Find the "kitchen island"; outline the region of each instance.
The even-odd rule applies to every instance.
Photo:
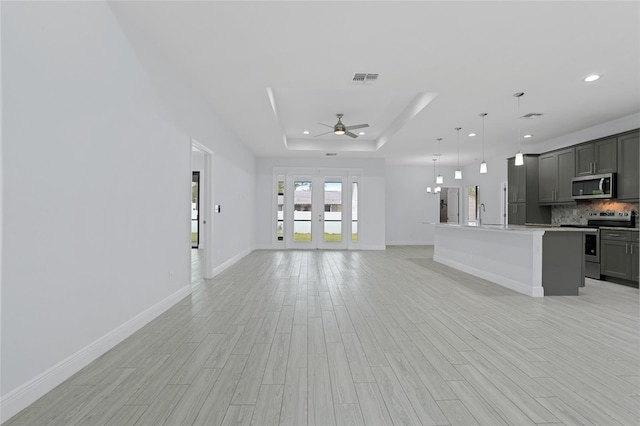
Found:
[[[578,295],[579,288],[584,286],[584,233],[591,230],[582,228],[564,228],[548,226],[487,225],[481,226],[468,226],[444,224],[439,224],[435,226],[434,261],[441,263],[533,297],[556,295]]]

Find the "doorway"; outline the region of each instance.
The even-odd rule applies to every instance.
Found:
[[[439,193],[440,199],[440,223],[460,224],[460,188],[456,187],[443,187]]]
[[[200,193],[200,187],[199,183],[200,179],[200,171],[192,171],[191,199],[191,221],[192,219],[191,228],[191,233],[192,249],[196,249],[199,248],[199,215]]]
[[[344,174],[333,174],[331,175],[297,175],[289,176],[286,187],[290,195],[284,198],[292,201],[286,206],[289,214],[284,215],[284,237],[287,248],[324,249],[345,249],[351,234],[351,217],[349,213],[353,209],[346,209],[348,200],[346,196],[345,187],[347,180]]]
[[[197,250],[198,256],[202,259],[203,267],[202,274],[203,278],[212,278],[214,275],[212,256],[214,244],[213,231],[213,216],[212,212],[213,188],[213,152],[208,148],[194,139],[191,139],[192,160],[192,214],[191,218],[192,238],[192,250]],[[194,220],[193,206],[194,192],[193,173],[198,171],[197,193],[197,220]],[[194,222],[197,222],[197,247],[194,243]]]

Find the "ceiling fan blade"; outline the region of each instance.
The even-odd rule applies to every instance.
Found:
[[[364,128],[369,127],[369,125],[367,124],[360,124],[358,125],[346,126],[346,129],[349,130]]]
[[[313,136],[316,137],[317,137],[332,133],[335,133],[332,131],[328,131],[330,132],[327,132]]]
[[[327,127],[334,128],[334,127],[333,125],[329,125],[322,123],[317,123],[319,124]]]
[[[346,130],[344,134],[345,135],[353,138],[357,138],[358,136],[355,134],[347,130]]]

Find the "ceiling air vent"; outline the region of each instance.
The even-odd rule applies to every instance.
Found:
[[[533,119],[541,117],[544,114],[540,113],[529,113],[524,115],[520,118],[529,119]]]
[[[337,153],[333,152],[328,152],[324,155],[329,156],[337,156]]]
[[[352,79],[352,83],[362,84],[369,83],[373,83],[378,80],[379,74],[373,73],[355,73]]]

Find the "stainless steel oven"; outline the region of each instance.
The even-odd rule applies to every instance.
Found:
[[[590,278],[599,279],[601,278],[600,269],[600,233],[599,229],[593,229],[592,231],[584,233],[584,243],[585,265],[585,276]]]
[[[629,211],[631,212],[597,212],[589,213],[588,225],[568,224],[564,224],[560,226],[590,228],[583,233],[584,245],[585,271],[585,277],[597,279],[601,279],[600,266],[600,228],[605,227],[616,227],[631,228],[635,227],[637,212]]]

